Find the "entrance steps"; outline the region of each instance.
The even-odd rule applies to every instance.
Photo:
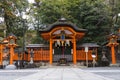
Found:
[[[58,62],[53,62],[51,66],[49,63],[50,62],[38,62],[40,63],[35,63],[38,68],[47,68],[51,67],[49,68],[56,67],[73,67],[84,68],[88,68],[80,63],[76,63],[78,64],[74,65],[73,62],[69,62],[66,64],[62,64],[58,65]]]
[[[72,61],[72,55],[63,55],[65,56],[61,55],[53,55],[53,61],[57,62],[57,60],[58,62],[60,58],[66,58],[67,60],[68,61]]]
[[[59,67],[63,68],[61,67],[65,68],[63,67],[76,68],[88,68],[86,66],[80,65],[78,62],[75,66],[72,62],[69,63],[68,61],[68,65],[64,64],[58,65],[57,61],[56,63],[55,61],[51,66],[49,63],[45,63],[46,65],[40,65],[39,68],[61,68]],[[43,63],[43,64],[44,64],[44,63]]]

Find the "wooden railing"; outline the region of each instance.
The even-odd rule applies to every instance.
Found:
[[[34,54],[33,60],[36,61],[49,61],[49,50],[36,50],[35,49]],[[25,54],[24,52],[24,56],[21,54],[20,60],[30,61],[30,51],[28,51],[28,54]],[[14,60],[18,60],[18,54],[16,52],[13,57]]]
[[[77,59],[78,60],[86,60],[86,52],[83,50],[77,50],[77,57],[76,55]],[[93,60],[92,57],[91,53],[92,55],[92,51],[90,49],[87,54],[88,58],[88,60]]]
[[[33,60],[36,61],[48,61],[49,59],[49,50],[44,50],[40,49],[42,50],[36,50],[34,51],[34,55]],[[30,61],[30,54],[28,54],[28,61]]]
[[[37,49],[39,50],[35,50],[34,53],[34,59],[33,57],[34,61],[49,61],[49,50]],[[76,56],[77,60],[77,61],[86,60],[86,54],[84,50],[77,50]],[[28,54],[24,54],[24,60],[29,61],[30,61],[30,53],[28,50]],[[88,56],[88,60],[93,60],[91,54],[92,56],[92,50],[89,50],[87,54]],[[18,55],[16,52],[14,55],[14,59],[13,57],[14,60],[18,60]],[[22,54],[20,60],[22,60],[22,56],[23,56]],[[55,57],[53,54],[53,59]],[[71,54],[71,58],[72,57],[71,59],[73,58]],[[96,58],[97,60],[97,57]],[[53,60],[54,62],[54,59]]]

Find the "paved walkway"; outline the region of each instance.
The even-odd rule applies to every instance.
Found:
[[[79,68],[71,68],[63,67],[60,67],[56,68],[50,68],[38,71],[39,72],[26,76],[16,79],[14,80],[115,80],[110,78],[105,77],[92,73],[82,70]]]

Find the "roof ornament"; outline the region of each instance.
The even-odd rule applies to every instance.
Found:
[[[66,18],[62,17],[59,19],[59,22],[66,22],[67,21]]]

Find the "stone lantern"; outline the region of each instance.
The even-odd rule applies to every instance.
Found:
[[[109,35],[108,40],[109,38],[109,43],[106,45],[109,46],[111,49],[112,60],[112,64],[116,64],[116,60],[115,51],[115,46],[119,45],[118,44],[117,42],[118,36],[114,34],[110,34],[112,35]]]
[[[5,67],[7,68],[5,69],[15,69],[16,67],[13,63],[14,50],[14,48],[18,45],[16,43],[17,37],[12,33],[11,32],[7,38],[8,42],[8,46],[10,50],[9,52],[11,53],[9,53],[10,55],[9,65]]]
[[[93,64],[93,67],[95,67],[96,63],[96,59],[95,61],[96,57],[96,52],[93,48],[92,55],[91,55],[93,59],[93,63],[92,61]]]

